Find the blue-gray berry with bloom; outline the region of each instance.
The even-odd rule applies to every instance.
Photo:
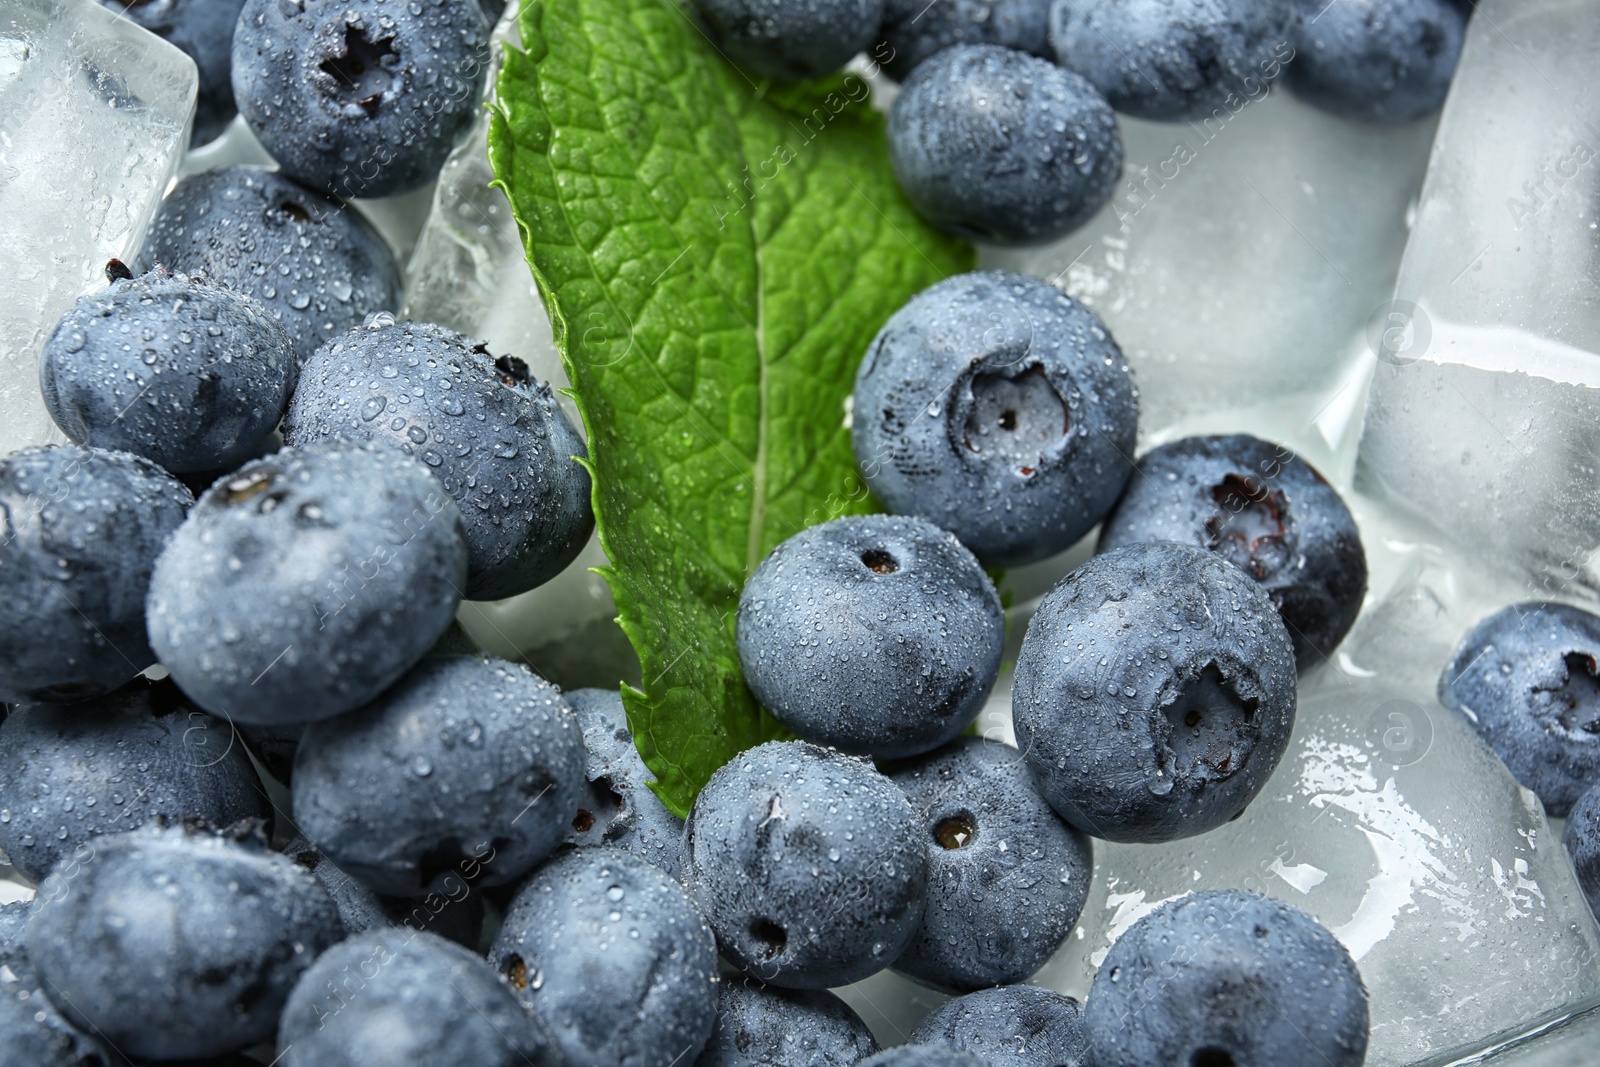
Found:
[[[1059,62],[1092,82],[1116,110],[1139,118],[1162,121],[1203,120],[1220,111],[1230,116],[1247,100],[1258,99],[1296,57],[1294,44],[1299,18],[1292,0],[1055,0],[1051,16],[1051,41]]]
[[[851,420],[855,459],[872,493],[892,512],[921,516],[954,533],[985,566],[1015,566],[1043,559],[1073,545],[1111,510],[1131,475],[1138,420],[1138,393],[1122,352],[1097,315],[1039,278],[984,270],[949,278],[917,294],[888,321],[869,347],[856,379]]]
[[[467,131],[478,109],[488,66],[489,28],[480,5],[472,0],[292,0],[246,0],[233,37],[232,76],[235,99],[245,122],[286,174],[314,188],[343,197],[382,197],[406,192],[433,181],[458,139]]]
[[[149,824],[141,829],[97,838],[93,854],[71,870],[58,869],[40,887],[26,933],[29,955],[64,1015],[75,1024],[95,1032],[129,1056],[168,1060],[216,1056],[270,1040],[292,987],[317,956],[345,935],[335,905],[310,872],[268,849],[260,830],[219,833],[197,823],[178,825]]]
[[[1369,1041],[1369,998],[1352,957],[1331,933],[1304,911],[1264,896],[1235,889],[1219,889],[1174,898],[1136,922],[1114,942],[1098,970],[1084,1008],[1084,1028],[1096,1067],[1148,1067],[1153,1064],[1233,1064],[1239,1067],[1361,1067]]]
[[[892,515],[845,517],[808,528],[782,542],[758,567],[741,593],[736,639],[745,680],[760,703],[800,738],[857,755],[898,758],[926,753],[957,736],[977,715],[998,678],[1004,641],[1004,619],[998,594],[976,559],[955,537],[926,520]]]
[[[946,1042],[940,1041],[926,1044],[903,1045],[883,1051],[859,1062],[857,1067],[989,1067],[986,1062],[973,1054],[962,1050]]]
[[[237,112],[231,79],[232,41],[243,0],[99,0],[103,5],[139,26],[160,36],[189,56],[196,64],[199,76],[198,95],[190,147],[206,144],[220,135]]]
[[[444,880],[454,876],[487,887],[511,882],[543,860],[563,839],[581,800],[585,757],[578,721],[557,689],[523,665],[479,656],[429,657],[367,707],[308,727],[296,754],[292,788],[297,826],[340,868],[383,894],[418,897],[445,889]]]
[[[802,742],[770,742],[745,751],[714,773],[697,798],[687,821],[690,891],[710,922],[726,960],[761,982],[788,988],[824,988],[850,984],[890,966],[917,932],[927,899],[928,848],[916,815],[904,794],[867,761]]]
[[[1082,77],[1047,60],[996,44],[963,44],[939,52],[918,66],[905,82],[890,112],[888,139],[892,166],[910,202],[928,222],[960,238],[997,245],[1036,245],[1056,240],[1081,226],[1109,200],[1123,165],[1123,146],[1113,111],[1097,89]]]
[[[1569,812],[1562,839],[1575,868],[1579,884],[1593,913],[1600,917],[1600,781],[1580,796]]]
[[[296,358],[303,364],[322,343],[361,323],[369,313],[399,308],[402,296],[400,274],[393,252],[360,212],[339,200],[306,188],[283,174],[254,167],[234,166],[205,171],[182,179],[159,205],[139,255],[139,263],[145,271],[157,265],[199,276],[259,300],[284,327],[294,343]]]
[[[248,818],[267,819],[272,813],[244,746],[229,723],[206,714],[192,704],[168,681],[154,683],[138,679],[113,693],[70,707],[27,705],[15,709],[0,725],[0,849],[18,871],[37,884],[60,863],[90,856],[101,835],[135,829],[156,816],[199,816],[220,827]]]
[[[1539,797],[1548,816],[1564,818],[1581,795],[1600,778],[1600,616],[1572,605],[1533,602],[1511,605],[1483,619],[1464,637],[1436,686],[1441,704],[1464,714],[1480,737],[1495,751],[1517,781]]]
[[[839,69],[873,41],[883,17],[885,0],[692,0],[694,8],[715,47],[724,56],[755,75],[782,80],[802,80],[818,78]]]
[[[516,893],[488,958],[526,1006],[548,1025],[570,1067],[670,1067],[693,1062],[710,1038],[717,1014],[718,979],[715,939],[681,885],[660,869],[632,853],[609,847],[584,847],[564,851],[540,868]]]
[[[1297,96],[1316,107],[1346,118],[1377,123],[1402,123],[1419,119],[1438,110],[1444,103],[1462,50],[1470,8],[1456,0],[1344,0],[1330,5],[1321,0],[1295,0],[1301,18],[1295,40],[1296,58],[1288,67],[1287,84]]]
[[[287,1001],[276,1035],[280,1067],[368,1067],[375,1064],[457,1064],[474,1067],[565,1067],[552,1037],[538,1017],[527,1011],[481,956],[432,934],[388,928],[372,930],[346,940],[326,952],[301,977]]]
[[[300,446],[326,438],[388,441],[426,465],[462,509],[470,560],[467,598],[500,599],[527,591],[555,576],[580,553],[593,529],[590,477],[583,464],[586,448],[547,384],[537,381],[517,356],[492,356],[486,347],[438,325],[377,316],[320,349],[306,365],[283,427],[286,443]]]
[[[913,1044],[943,1041],[980,1057],[987,1067],[1089,1067],[1088,1048],[1077,1001],[1049,989],[1028,985],[1006,985],[970,993],[947,1002],[924,1018],[910,1036]]]
[[[458,508],[424,467],[388,446],[329,442],[306,448],[290,448],[247,465],[208,489],[163,552],[151,581],[146,615],[151,643],[181,689],[204,709],[242,722],[312,722],[348,712],[372,700],[422,658],[452,623],[466,579],[467,553]]]
[[[884,48],[872,50],[872,58],[880,59],[888,73],[902,83],[919,64],[941,51],[959,44],[989,44],[998,45],[1046,58],[1053,58],[1048,39],[1050,0],[944,0],[930,5],[926,0],[887,0],[881,35]]]
[[[649,786],[656,779],[642,760],[628,723],[619,690],[586,688],[565,693],[582,729],[586,753],[585,775],[587,788],[566,840],[575,845],[611,845],[637,854],[682,882],[685,876],[686,860],[682,819],[671,812]]]
[[[1134,544],[1094,557],[1061,580],[1044,599],[1029,626],[1016,665],[1012,707],[1017,738],[1045,798],[1064,819],[1091,836],[1118,842],[1165,842],[1201,834],[1234,818],[1260,793],[1288,746],[1296,711],[1297,679],[1292,643],[1272,600],[1255,580],[1211,552],[1182,544]]]
[[[895,770],[890,777],[909,799],[922,825],[929,852],[928,903],[921,926],[894,968],[924,984],[949,992],[965,992],[1027,980],[1044,965],[1074,929],[1086,899],[1093,865],[1089,839],[1062,821],[1040,795],[1023,755],[1013,747],[970,736]]]
[[[145,631],[144,606],[156,560],[170,536],[180,527],[193,501],[187,488],[153,463],[135,455],[73,446],[27,448],[0,459],[0,648],[0,703],[70,703],[109,693],[152,665],[157,659]]]
[[[80,298],[59,322],[40,355],[41,385],[46,408],[67,437],[80,444],[141,454],[174,474],[231,469],[252,456],[262,440],[276,428],[287,404],[296,374],[293,344],[282,326],[257,300],[195,277],[155,270],[138,277],[114,280],[108,289]]]
[[[826,990],[788,990],[759,984],[752,980],[728,978],[723,981],[720,992],[717,1023],[707,1047],[694,1067],[753,1067],[757,1065],[802,1064],[808,1067],[851,1067],[879,1049],[863,1019],[838,997]]]

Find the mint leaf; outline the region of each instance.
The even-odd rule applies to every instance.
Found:
[[[887,160],[882,118],[870,106],[866,82],[851,75],[799,87],[752,81],[717,54],[674,0],[527,0],[521,15],[522,52],[509,51],[497,84],[489,159],[513,206],[588,432],[599,529],[622,625],[643,666],[643,690],[624,689],[628,718],[663,801],[681,816],[714,770],[746,748],[785,734],[754,702],[743,682],[734,641],[738,597],[748,573],[782,540],[811,524],[874,508],[854,465],[844,408],[859,360],[881,324],[916,291],[973,265],[972,250],[925,227],[902,197]]]

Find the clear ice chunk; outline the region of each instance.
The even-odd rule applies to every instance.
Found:
[[[195,104],[197,73],[193,62],[179,50],[92,0],[9,0],[0,11],[0,220],[0,260],[6,268],[5,300],[0,301],[0,455],[31,444],[64,440],[44,409],[39,387],[37,355],[56,322],[77,297],[104,285],[104,265],[110,257],[132,260],[154,211],[184,153]]]
[[[1532,573],[1535,594],[1595,595],[1600,586],[1600,262],[1600,31],[1593,6],[1583,0],[1480,0],[1445,111],[1391,308],[1389,337],[1373,375],[1360,450],[1359,485],[1426,519],[1482,558]]]
[[[406,275],[407,317],[435,322],[488,342],[493,352],[514,354],[525,361],[535,377],[561,390],[570,385],[553,339],[552,329],[525,258],[521,238],[504,192],[495,186],[487,155],[488,113],[485,109],[443,167],[433,194],[433,206],[411,256]],[[589,569],[608,562],[596,538],[592,538],[577,560],[553,580],[527,594],[494,603],[465,603],[458,618],[476,643],[493,654],[525,659],[547,677],[568,688],[588,685],[614,687],[621,681],[639,682],[639,667],[630,645],[615,622],[615,606],[607,583]],[[491,93],[505,45],[518,43],[515,4],[497,26],[488,89]],[[582,430],[575,406],[563,396],[568,416]]]
[[[1359,402],[1360,389],[1344,390],[1349,368],[1363,357],[1367,321],[1390,296],[1405,237],[1406,214],[1421,184],[1434,123],[1431,119],[1396,127],[1354,123],[1325,114],[1276,89],[1202,121],[1167,124],[1119,116],[1126,156],[1124,175],[1111,202],[1081,229],[1056,243],[1036,249],[981,251],[981,266],[1019,271],[1050,279],[1103,316],[1135,370],[1141,394],[1141,431],[1149,440],[1237,426],[1241,412],[1268,410],[1307,422],[1327,409]]]

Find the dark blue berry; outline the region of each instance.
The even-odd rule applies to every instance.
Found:
[[[444,891],[450,877],[488,886],[504,884],[532,869],[563,839],[583,794],[584,748],[577,720],[556,689],[523,665],[481,657],[429,657],[366,708],[309,727],[298,749],[293,780],[294,811],[300,830],[342,869],[383,894],[417,896]]]
[[[771,742],[746,751],[715,772],[698,797],[687,822],[691,891],[714,930],[725,959],[760,981],[788,988],[822,988],[850,984],[890,966],[917,932],[927,899],[928,847],[915,814],[905,796],[868,762],[801,742]]]
[[[1580,608],[1555,603],[1524,603],[1505,608],[1480,621],[1462,641],[1438,682],[1438,697],[1446,707],[1464,712],[1480,737],[1494,750],[1520,784],[1537,794],[1549,816],[1564,818],[1577,800],[1600,776],[1600,617]]]
[[[884,0],[692,0],[713,44],[726,58],[760,76],[784,80],[800,80],[821,77],[840,68],[873,41],[883,17]]]
[[[137,828],[155,816],[200,816],[215,825],[228,825],[246,818],[268,818],[271,811],[244,746],[227,722],[213,718],[189,703],[170,682],[150,683],[140,679],[113,693],[69,708],[35,705],[16,708],[0,727],[0,848],[17,870],[37,884],[59,863],[92,855],[98,836]]]
[[[1297,689],[1291,640],[1270,598],[1247,574],[1206,550],[1175,544],[1136,544],[1097,556],[1065,577],[1043,600],[1027,631],[1016,668],[1012,703],[1017,737],[1045,797],[1061,816],[1087,834],[1119,842],[1169,841],[1202,833],[1235,818],[1262,789],[1287,747],[1295,716]]]
[[[342,202],[310,190],[279,173],[248,167],[229,167],[196,174],[182,180],[160,204],[141,251],[140,262],[146,270],[157,264],[206,279],[257,299],[278,319],[293,340],[297,357],[303,364],[323,342],[361,323],[370,312],[398,309],[401,299],[400,272],[392,252],[362,215]]]
[[[1089,1051],[1077,1001],[1051,990],[1027,985],[1010,985],[974,992],[950,1001],[927,1016],[910,1037],[915,1044],[943,1041],[981,1058],[986,1067],[1089,1067]]]
[[[320,720],[347,712],[373,699],[418,661],[452,622],[468,567],[459,510],[423,467],[389,446],[333,443],[281,452],[248,465],[208,490],[163,553],[150,584],[148,627],[152,645],[181,688],[204,709],[245,722],[267,723]]]
[[[430,469],[462,509],[470,558],[468,599],[499,599],[529,590],[559,573],[583,549],[593,528],[590,477],[580,460],[587,455],[584,444],[563,413],[549,386],[532,379],[525,364],[514,356],[496,356],[457,333],[435,325],[378,318],[322,347],[305,366],[283,428],[286,443],[302,446],[327,437],[392,442]]]
[[[150,461],[129,454],[64,446],[25,449],[0,459],[0,648],[0,703],[67,703],[109,693],[153,664],[156,658],[145,632],[144,605],[156,559],[194,501],[186,488]]]
[[[619,690],[579,689],[564,694],[582,729],[587,756],[585,773],[587,788],[566,840],[577,845],[611,845],[635,853],[682,882],[686,867],[683,822],[667,808],[649,786],[655,779],[642,760],[627,722]]]
[[[889,151],[894,170],[911,203],[929,222],[963,239],[1003,245],[1043,244],[1061,237],[1083,224],[1109,199],[1123,166],[1123,146],[1112,110],[1094,86],[1076,74],[1039,57],[997,45],[975,44],[947,48],[919,65],[908,78],[889,113]]]
[[[1437,111],[1444,102],[1461,52],[1468,14],[1455,0],[1344,0],[1330,4],[1323,0],[1295,0],[1301,18],[1295,40],[1296,56],[1288,68],[1288,84],[1296,95],[1319,108],[1347,118],[1371,122],[1398,123],[1412,121]]]
[[[1600,918],[1600,781],[1580,796],[1571,809],[1566,822],[1562,839],[1575,867],[1579,884],[1594,914]]]
[[[942,50],[961,44],[993,44],[1052,59],[1048,38],[1050,0],[943,0],[931,4],[926,0],[887,0],[881,34],[884,47],[872,50],[873,59],[879,59],[891,76],[903,82],[919,64]]]
[[[851,1067],[879,1049],[863,1020],[834,994],[821,990],[787,990],[760,985],[749,980],[725,979],[721,985],[716,1026],[706,1047],[694,1067],[750,1067],[793,1064],[808,1067]]]
[[[905,1045],[883,1051],[859,1062],[857,1067],[989,1067],[986,1062],[973,1054],[962,1050],[946,1042],[941,1041],[929,1044]]]
[[[905,792],[922,825],[929,852],[928,904],[920,929],[895,964],[895,969],[935,988],[961,993],[1026,980],[1041,968],[1075,927],[1087,896],[1093,861],[1088,839],[1061,821],[1039,794],[1022,754],[1014,748],[976,738],[963,738],[941,750],[894,771],[891,779]]]
[[[26,903],[0,904],[0,1067],[110,1067],[121,1064],[102,1043],[63,1018],[45,992],[45,987],[23,947],[18,922],[25,922],[30,910]]]
[[[856,380],[851,430],[857,462],[872,492],[891,512],[920,515],[953,532],[986,566],[1014,566],[1043,559],[1069,547],[1108,514],[1131,474],[1138,417],[1137,391],[1121,351],[1094,313],[1038,278],[998,272],[976,272],[947,279],[918,294],[889,320],[867,351]]]
[[[1134,924],[1114,944],[1097,972],[1084,1012],[1084,1026],[1096,1067],[1148,1067],[1155,1063],[1189,1067],[1359,1067],[1365,1059],[1369,1026],[1368,997],[1353,959],[1333,935],[1303,911],[1263,896],[1236,890],[1210,890],[1170,900]]]
[[[46,406],[57,425],[76,443],[140,454],[175,474],[232,468],[250,457],[281,420],[294,382],[295,358],[291,339],[260,302],[200,279],[158,270],[133,279],[118,281],[102,292],[80,298],[60,321],[41,353],[41,383]]]
[[[998,678],[1004,641],[1004,619],[998,594],[974,557],[951,534],[924,520],[886,515],[846,517],[806,529],[780,544],[751,575],[741,595],[737,628],[738,647],[745,680],[761,704],[799,737],[853,754],[895,759],[927,752],[954,738],[975,718]]]
[[[1132,543],[1170,541],[1208,549],[1246,571],[1261,584],[1277,605],[1292,638],[1302,670],[1329,657],[1357,617],[1367,588],[1367,565],[1356,521],[1339,495],[1316,470],[1286,448],[1246,435],[1189,437],[1158,447],[1141,458],[1124,494],[1102,529],[1098,548],[1103,552]]]
[[[527,1011],[481,956],[432,934],[381,928],[349,939],[329,950],[301,977],[288,1000],[277,1032],[280,1067],[370,1067],[377,1064],[456,1064],[469,1067],[565,1067],[549,1033],[536,1016]]]
[[[220,835],[195,825],[163,827],[152,823],[139,830],[97,838],[92,856],[70,870],[61,867],[42,883],[26,933],[29,954],[57,1005],[70,1021],[103,1036],[125,1054],[160,1059],[196,1058],[236,1051],[271,1038],[280,1012],[296,980],[320,952],[344,936],[335,905],[310,872],[266,848],[264,839]]]
[[[716,1018],[718,979],[714,938],[681,886],[658,868],[629,852],[603,847],[566,850],[537,871],[519,890],[490,951],[490,959],[527,1007],[546,1022],[571,1067],[662,1067],[693,1062],[709,1039]]]
[[[191,140],[192,147],[204,144],[219,136],[236,113],[231,73],[233,35],[244,0],[99,0],[102,4],[138,25],[159,35],[188,55],[197,64],[199,75],[198,96]]]
[[[1219,109],[1230,116],[1246,100],[1259,99],[1295,55],[1293,37],[1299,19],[1290,0],[1054,0],[1050,37],[1060,63],[1093,83],[1116,110],[1145,119],[1174,121],[1207,118]]]
[[[233,89],[241,115],[284,173],[312,187],[344,197],[378,197],[410,191],[432,181],[477,112],[488,65],[488,27],[479,4],[471,0],[430,0],[429,4],[391,0],[246,0],[233,39]]]

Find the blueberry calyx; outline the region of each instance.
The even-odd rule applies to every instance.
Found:
[[[1291,524],[1287,500],[1281,489],[1270,489],[1249,475],[1228,474],[1210,491],[1218,509],[1205,523],[1209,548],[1259,581],[1264,581],[1280,570],[1292,554],[1288,543]]]
[[[510,354],[497,358],[494,362],[498,377],[507,387],[517,388],[525,386],[531,381],[532,375],[525,361]]]
[[[370,117],[377,114],[385,93],[391,88],[392,78],[385,60],[396,56],[392,36],[374,39],[359,22],[346,22],[342,51],[334,54],[320,63],[318,68],[334,80],[337,96],[349,99]]]
[[[109,285],[121,280],[131,280],[134,276],[132,271],[122,260],[115,258],[111,258],[105,264],[104,273]]]
[[[1568,651],[1563,658],[1565,677],[1559,684],[1548,688],[1538,687],[1537,691],[1551,694],[1556,705],[1558,722],[1563,730],[1577,739],[1588,739],[1600,734],[1600,665],[1594,656],[1578,651]]]

